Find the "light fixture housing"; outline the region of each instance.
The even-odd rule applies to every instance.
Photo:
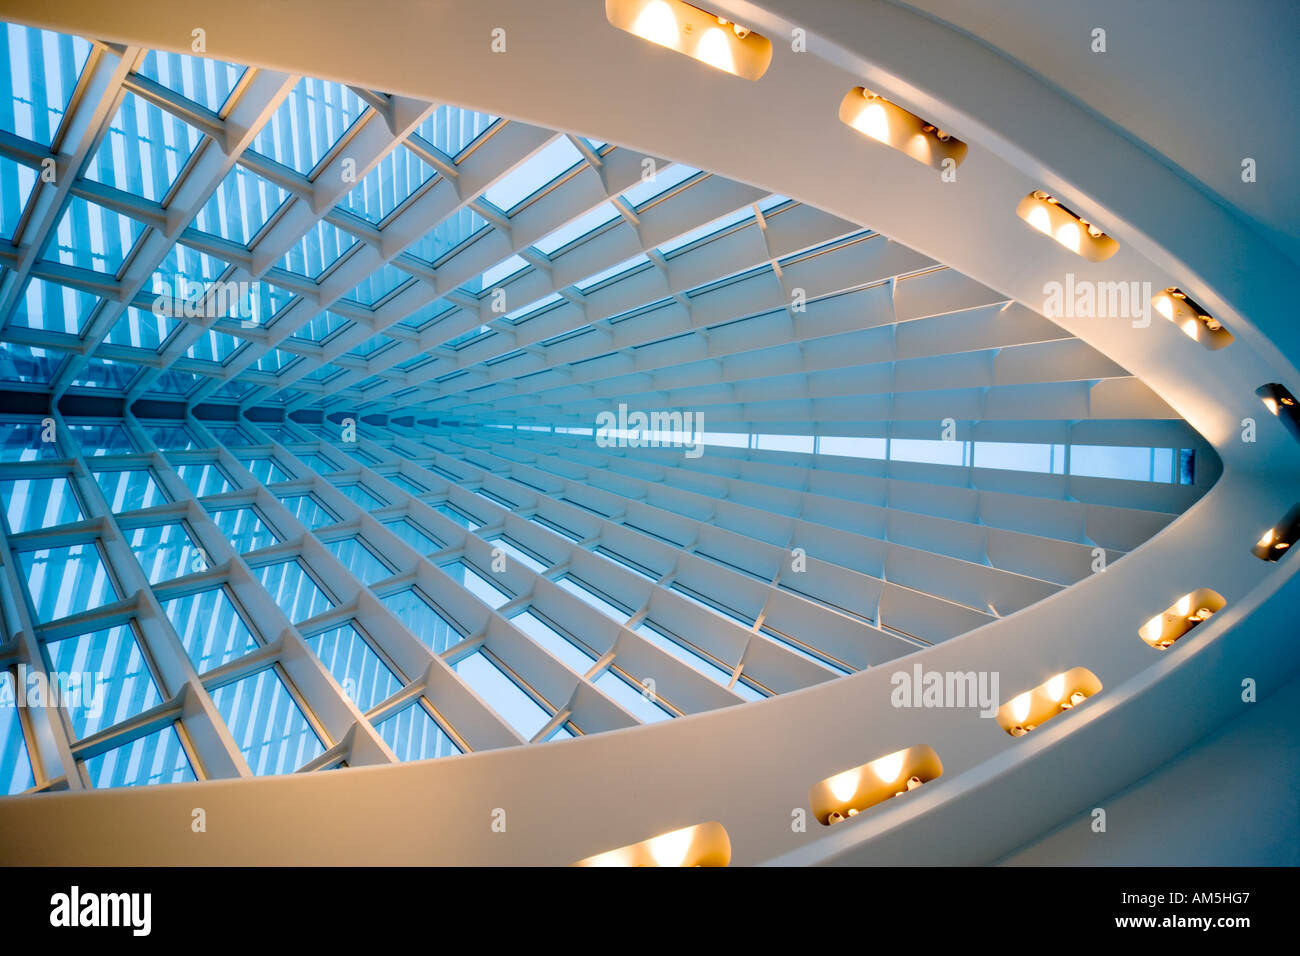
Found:
[[[1208,349],[1217,350],[1225,347],[1233,341],[1233,337],[1220,322],[1183,291],[1175,287],[1169,287],[1153,296],[1152,305],[1159,314],[1175,324],[1187,335]]]
[[[586,858],[577,862],[574,866],[651,867],[724,867],[729,865],[731,857],[731,843],[725,827],[719,822],[712,821],[667,832],[645,840]]]
[[[605,0],[606,17],[613,26],[653,43],[684,54],[717,69],[748,80],[757,80],[767,71],[772,58],[772,44],[767,38],[743,26],[679,0]]]
[[[864,764],[833,775],[815,784],[809,792],[809,806],[819,823],[829,826],[847,819],[902,792],[910,791],[940,776],[943,771],[942,762],[932,747],[917,745],[879,757]]]
[[[1035,190],[1024,197],[1019,203],[1016,210],[1018,216],[1032,227],[1049,236],[1068,249],[1090,261],[1099,262],[1108,259],[1118,251],[1120,244],[1089,221],[1081,217],[1042,190]]]
[[[1227,603],[1218,592],[1208,588],[1201,588],[1184,595],[1164,611],[1148,620],[1138,631],[1140,638],[1151,647],[1165,651],[1194,628],[1222,609]]]
[[[1288,510],[1283,518],[1263,535],[1252,550],[1256,557],[1269,562],[1276,562],[1292,550],[1300,536],[1300,503]]]
[[[874,92],[859,86],[849,91],[840,103],[839,114],[841,121],[869,138],[898,150],[913,159],[937,169],[944,169],[947,161],[951,160],[950,169],[960,165],[968,150],[967,144],[922,118]]]
[[[1030,690],[1013,697],[999,707],[995,718],[999,726],[1012,737],[1019,737],[1097,693],[1102,689],[1102,684],[1093,672],[1084,667],[1076,667],[1057,674]]]
[[[1300,401],[1284,386],[1279,383],[1268,383],[1255,391],[1271,413],[1281,421],[1294,438],[1300,441]]]

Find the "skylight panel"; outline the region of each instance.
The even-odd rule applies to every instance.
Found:
[[[153,351],[158,350],[162,343],[175,327],[176,322],[165,316],[159,316],[152,312],[133,307],[128,307],[114,325],[105,340],[111,344]]]
[[[511,322],[517,322],[543,310],[548,306],[563,299],[562,295],[558,292],[552,292],[544,297],[506,314],[504,318]]]
[[[621,216],[618,210],[609,202],[605,202],[575,219],[534,243],[534,247],[549,256],[565,246]]]
[[[110,275],[115,275],[145,229],[144,225],[136,220],[88,201],[75,195],[69,202],[56,230],[42,257],[46,260]]]
[[[740,209],[662,244],[658,247],[661,254],[667,255],[706,237],[711,236],[736,224],[753,217],[752,207],[746,206]]]
[[[455,306],[443,299],[439,299],[417,310],[398,324],[402,326],[416,330],[421,330],[440,320],[449,313],[455,310]]]
[[[35,184],[36,180],[36,171],[7,157],[0,157],[0,239],[12,239]]]
[[[462,208],[441,222],[410,246],[406,252],[429,265],[437,265],[445,255],[488,227],[488,222],[470,208]]]
[[[30,384],[51,385],[67,354],[61,351],[6,343],[4,349],[0,349],[0,381]]]
[[[351,213],[378,225],[412,195],[420,186],[434,175],[434,171],[411,151],[399,144],[378,163],[344,198],[340,205]]]
[[[304,76],[252,142],[250,149],[307,176],[368,108],[364,101],[345,85]]]
[[[177,242],[155,270],[146,286],[147,294],[168,296],[170,300],[161,304],[166,313],[176,316],[185,301],[195,301],[202,297],[211,283],[221,276],[228,266],[225,261]]]
[[[238,350],[244,341],[232,335],[213,329],[208,329],[186,350],[185,355],[190,358],[221,364]]]
[[[277,374],[298,360],[298,356],[280,349],[271,349],[258,358],[255,366],[258,370]]]
[[[318,220],[286,253],[277,264],[288,271],[315,280],[338,260],[358,242],[356,238],[324,220]]]
[[[264,179],[240,165],[236,165],[223,179],[213,194],[196,215],[193,226],[199,231],[247,246],[289,196],[288,191]]]
[[[650,201],[698,174],[700,170],[678,163],[658,168],[653,178],[640,182],[622,194],[622,199],[634,208],[639,208]]]
[[[148,391],[171,395],[187,395],[191,392],[202,382],[207,381],[206,377],[172,369],[168,369],[149,385]]]
[[[347,354],[364,359],[377,352],[396,340],[382,334],[371,335]]]
[[[486,189],[482,195],[497,208],[508,213],[527,199],[584,160],[582,155],[567,137],[560,136],[544,147]]]
[[[408,281],[415,281],[408,273],[390,264],[386,264],[356,285],[346,297],[368,307],[372,307],[377,303]]]
[[[529,263],[520,256],[516,254],[488,269],[482,274],[479,291],[488,291],[505,279],[528,267]]]
[[[245,67],[218,60],[160,51],[149,51],[136,72],[214,113],[219,113],[245,71]]]
[[[83,172],[86,178],[155,202],[162,202],[203,137],[198,130],[127,90],[108,132]]]
[[[645,254],[639,254],[635,256],[599,272],[575,284],[580,290],[585,292],[608,279],[633,269],[650,261]]]
[[[77,335],[81,333],[100,301],[99,297],[87,292],[32,277],[18,303],[10,321],[11,325]]]
[[[441,105],[419,126],[417,134],[449,156],[455,158],[498,121],[496,116],[448,105]]]
[[[118,362],[92,356],[72,384],[76,387],[104,388],[118,390],[125,390],[140,371],[139,365]]]
[[[6,105],[0,112],[4,119],[3,128],[17,135],[50,147],[90,54],[91,44],[84,39],[14,24],[6,24],[0,34],[0,57],[10,65],[7,76],[0,76],[0,101]]]
[[[327,311],[319,313],[303,326],[292,333],[292,337],[319,343],[349,324],[347,319],[332,312]]]

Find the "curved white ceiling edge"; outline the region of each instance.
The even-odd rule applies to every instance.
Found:
[[[1005,698],[1071,666],[1088,666],[1105,687],[1094,702],[1028,738],[1013,739],[972,712],[891,708],[889,669],[880,668],[764,702],[573,741],[341,774],[224,781],[137,790],[39,795],[0,802],[8,819],[0,852],[36,862],[465,862],[562,863],[692,823],[720,819],[731,834],[736,862],[984,862],[998,857],[1145,773],[1240,710],[1240,680],[1253,676],[1264,695],[1300,667],[1300,653],[1286,637],[1288,612],[1299,589],[1291,561],[1267,566],[1249,554],[1251,545],[1294,501],[1300,446],[1262,410],[1253,389],[1267,381],[1295,382],[1296,333],[1284,320],[1296,269],[1242,222],[1127,140],[982,46],[931,21],[883,3],[769,2],[715,6],[778,37],[797,19],[808,25],[809,54],[781,47],[763,80],[747,84],[612,29],[597,2],[374,3],[365,22],[342,2],[263,6],[233,0],[222,5],[220,23],[207,3],[177,2],[166,25],[144,12],[69,2],[55,11],[15,2],[8,17],[68,32],[186,52],[191,22],[208,30],[208,54],[462,105],[610,140],[747,181],[864,223],[1032,307],[1041,306],[1044,283],[1064,277],[1179,285],[1208,306],[1238,338],[1228,349],[1210,353],[1161,320],[1141,330],[1122,320],[1059,319],[1060,324],[1136,374],[1214,444],[1226,469],[1217,486],[1179,520],[1116,566],[1021,612],[907,659],[929,670],[998,670]],[[798,833],[790,821],[818,779],[920,742],[939,751],[945,775],[911,799],[880,808],[849,826]],[[864,80],[968,140],[972,148],[954,183],[840,125],[835,110],[843,93]],[[1015,203],[1032,188],[1047,188],[1106,228],[1123,247],[1106,263],[1085,263],[1026,227],[1014,214]],[[1224,611],[1163,655],[1137,638],[1141,622],[1197,587],[1213,587],[1229,601]],[[159,822],[188,815],[200,791],[209,816],[240,821],[221,841],[179,841]],[[1240,420],[1259,418],[1259,441],[1240,442]],[[494,27],[507,29],[508,54],[490,52]],[[507,809],[508,833],[491,832],[490,813]]]

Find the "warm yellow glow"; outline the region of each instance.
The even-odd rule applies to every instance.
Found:
[[[1172,321],[1174,316],[1173,297],[1166,293],[1163,293],[1155,298],[1155,306],[1158,312],[1166,319]]]
[[[827,780],[827,785],[835,799],[841,802],[846,802],[857,792],[861,778],[860,767],[835,775]]]
[[[1045,683],[1045,691],[1050,698],[1055,701],[1059,701],[1064,696],[1066,676],[1065,673],[1060,673],[1050,679]]]
[[[672,10],[666,0],[652,0],[640,13],[631,28],[632,32],[644,39],[662,46],[677,48],[680,42],[680,29]]]
[[[1191,610],[1191,604],[1192,594],[1187,594],[1178,600],[1175,606],[1175,615],[1182,617],[1187,616]]]
[[[1076,253],[1080,252],[1081,234],[1080,228],[1077,223],[1069,222],[1063,224],[1056,230],[1054,237],[1059,243]]]
[[[1272,414],[1278,415],[1279,406],[1276,400],[1272,396],[1263,398],[1263,402]]]
[[[1022,723],[1028,716],[1030,712],[1032,694],[1029,692],[1025,692],[1013,699],[1010,704],[1012,716],[1016,723]]]
[[[648,842],[648,849],[657,864],[662,867],[679,867],[684,863],[694,837],[694,827],[687,827],[655,837]]]
[[[860,111],[853,124],[854,128],[871,138],[883,143],[889,144],[889,127],[888,116],[882,103],[872,102]]]
[[[1144,639],[1151,643],[1155,643],[1161,639],[1163,632],[1163,619],[1161,615],[1157,615],[1149,620],[1141,629],[1141,633]]]
[[[1273,543],[1275,531],[1274,529],[1269,529],[1258,542],[1258,547],[1266,547]]]
[[[736,73],[736,68],[728,34],[718,26],[708,30],[700,39],[696,47],[695,56],[704,63],[729,73]]]
[[[869,764],[870,768],[880,781],[884,783],[891,783],[899,777],[902,769],[905,752],[901,751],[877,759]]]
[[[1198,338],[1198,324],[1195,318],[1189,318],[1183,322],[1180,328],[1186,335],[1194,340]]]
[[[1044,206],[1038,205],[1031,210],[1026,220],[1031,226],[1046,235],[1052,235],[1052,227],[1050,215]]]

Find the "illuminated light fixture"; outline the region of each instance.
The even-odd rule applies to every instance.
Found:
[[[898,105],[862,87],[855,87],[842,100],[839,111],[841,121],[869,138],[898,150],[918,161],[937,169],[945,169],[945,162],[951,160],[950,169],[960,165],[968,150],[967,144]]]
[[[1106,234],[1097,226],[1082,218],[1041,190],[1035,190],[1022,199],[1016,209],[1017,215],[1035,229],[1051,237],[1071,251],[1091,261],[1098,262],[1108,259],[1120,248],[1118,242]]]
[[[1077,706],[1102,689],[1101,683],[1091,671],[1081,666],[1054,675],[1036,687],[1015,696],[1002,705],[996,713],[996,720],[1003,730],[1013,737],[1024,736],[1046,721]]]
[[[1152,297],[1152,304],[1158,313],[1179,327],[1184,333],[1210,350],[1218,350],[1233,342],[1233,337],[1221,323],[1185,293],[1171,286]]]
[[[766,71],[772,59],[772,44],[768,39],[743,26],[706,12],[681,0],[605,0],[606,19],[614,26],[655,44],[685,54],[719,70],[750,80],[758,80]]]
[[[1300,503],[1290,509],[1279,523],[1265,533],[1253,548],[1253,553],[1261,559],[1272,562],[1277,561],[1290,551],[1300,536]]]
[[[869,762],[826,778],[812,787],[809,796],[810,807],[818,821],[828,826],[843,822],[892,797],[903,795],[940,776],[943,770],[942,764],[934,750],[927,746],[919,745],[879,757]]]
[[[1283,384],[1271,383],[1258,388],[1256,392],[1270,412],[1281,421],[1294,438],[1300,441],[1300,404],[1292,393]]]
[[[646,840],[587,858],[578,862],[575,866],[682,867],[705,866],[728,866],[731,858],[731,846],[729,836],[720,822],[708,822],[668,832]]]
[[[1204,622],[1224,607],[1226,603],[1222,596],[1210,589],[1202,588],[1184,595],[1162,613],[1154,616],[1139,628],[1139,637],[1149,645],[1160,650],[1167,649],[1194,628]]]

